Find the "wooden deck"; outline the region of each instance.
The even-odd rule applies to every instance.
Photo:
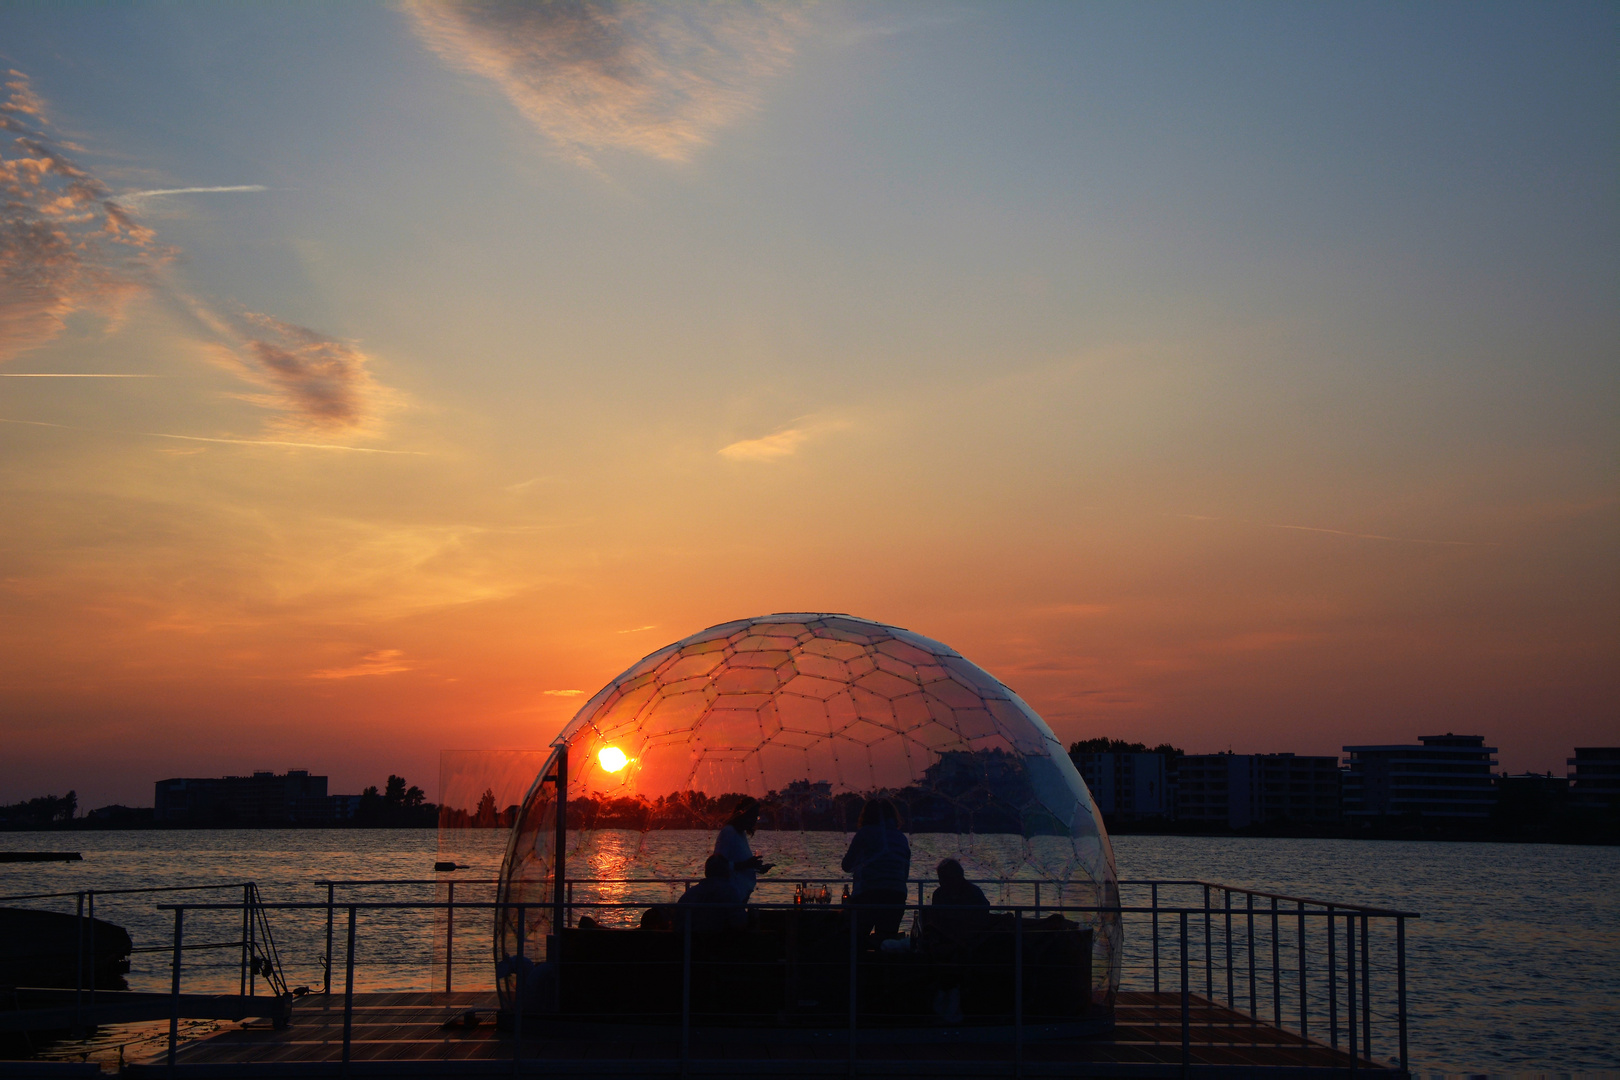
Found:
[[[983,1029],[937,1029],[925,1040],[892,1041],[873,1031],[856,1042],[853,1068],[847,1031],[806,1034],[774,1043],[694,1029],[684,1069],[677,1029],[583,1029],[524,1034],[520,1055],[511,1034],[495,1029],[493,994],[372,993],[355,995],[349,1074],[445,1077],[523,1073],[552,1077],[661,1074],[707,1076],[874,1074],[917,1076],[1183,1076],[1179,995],[1121,992],[1114,1031],[1104,1036],[1026,1041],[1020,1063],[1011,1042],[985,1039]],[[179,1048],[174,1076],[315,1076],[342,1071],[343,999],[301,999],[284,1031],[262,1024],[233,1027]],[[1191,1018],[1191,1073],[1200,1076],[1247,1076],[1259,1073],[1298,1076],[1398,1075],[1398,1071],[1366,1062],[1194,996]],[[164,1054],[128,1068],[131,1076],[169,1076]],[[477,1015],[472,1027],[455,1022],[470,1010]]]

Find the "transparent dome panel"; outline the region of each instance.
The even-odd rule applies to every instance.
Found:
[[[745,795],[762,803],[752,849],[776,867],[759,878],[753,903],[790,902],[796,880],[844,877],[839,866],[866,798],[882,796],[894,802],[912,847],[911,878],[930,881],[939,859],[956,857],[995,903],[1029,903],[1039,882],[1044,905],[1117,906],[1117,881],[1110,841],[1083,781],[1047,724],[1006,686],[947,646],[912,632],[848,616],[796,613],[723,623],[651,653],[595,694],[568,724],[520,808],[502,870],[501,898],[523,908],[522,955],[542,961],[552,928],[558,804],[553,776],[566,749],[565,879],[603,903],[670,903],[688,880],[699,879],[718,831]],[[1120,928],[1117,915],[1099,911],[1071,916],[1093,927],[1093,994],[1110,1004],[1119,980]],[[495,954],[507,971],[518,951],[518,915],[510,910],[497,919]],[[629,908],[596,915],[606,924],[632,925],[639,912]]]

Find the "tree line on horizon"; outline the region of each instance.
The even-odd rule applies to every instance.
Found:
[[[47,829],[74,821],[77,810],[76,791],[71,790],[64,796],[45,795],[8,805],[0,805],[0,828],[20,830]]]

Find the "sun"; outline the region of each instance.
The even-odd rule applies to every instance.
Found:
[[[629,758],[625,755],[623,751],[616,747],[609,746],[601,749],[598,754],[598,760],[601,767],[608,773],[616,773],[624,769],[629,762]]]

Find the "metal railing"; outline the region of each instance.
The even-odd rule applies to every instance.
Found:
[[[95,1008],[98,976],[97,935],[94,931],[97,898],[120,897],[219,890],[241,890],[242,898],[239,904],[208,906],[240,911],[242,931],[239,939],[183,945],[188,950],[239,949],[240,993],[244,996],[256,995],[258,979],[262,977],[270,988],[279,995],[288,992],[281,964],[264,908],[264,901],[255,882],[249,881],[212,884],[77,890],[0,896],[0,903],[27,901],[73,899],[75,903],[75,967],[73,1032],[85,1031],[85,1010]],[[130,948],[130,955],[174,950],[174,945]]]
[[[1325,1012],[1329,1048],[1346,1052],[1350,1071],[1372,1061],[1374,1019],[1393,1023],[1400,1069],[1408,1067],[1405,922],[1417,913],[1272,893],[1194,879],[1121,881],[1121,890],[1148,890],[1147,904],[1075,905],[1048,902],[1041,887],[1057,888],[1057,883],[1009,879],[980,883],[1030,893],[1029,903],[993,904],[992,910],[1012,915],[1015,999],[1010,1024],[1014,1061],[1022,1062],[1026,1038],[1024,982],[1025,916],[1073,918],[1081,926],[1113,917],[1148,931],[1142,936],[1127,929],[1127,945],[1145,940],[1148,955],[1136,962],[1144,982],[1150,973],[1153,993],[1162,994],[1166,981],[1178,988],[1182,1062],[1191,1064],[1193,997],[1197,967],[1203,967],[1203,998],[1218,1005],[1223,982],[1226,1008],[1254,1025],[1265,1024],[1263,1002],[1270,1005],[1269,1025],[1286,1031],[1285,1000],[1298,1017],[1295,1031],[1302,1047],[1322,1046],[1310,1036],[1312,1021]],[[528,911],[553,908],[551,901],[505,902],[455,899],[454,885],[491,885],[491,879],[430,879],[325,881],[325,902],[258,902],[259,910],[326,914],[326,991],[329,995],[337,913],[345,913],[342,1061],[351,1060],[359,912],[444,911],[446,920],[444,988],[453,988],[455,912],[517,913],[517,956],[527,957],[534,943],[524,940]],[[593,886],[681,886],[697,878],[565,879],[564,927],[572,925],[580,912],[627,912],[647,907],[647,899],[606,901],[578,898]],[[446,901],[370,901],[338,897],[337,889],[427,884],[447,886]],[[691,1055],[693,954],[688,920],[681,955],[680,1054],[684,1063]],[[246,908],[235,904],[164,904],[160,909],[174,912],[171,991],[179,1008],[185,912]],[[849,998],[850,1062],[857,1057],[859,959],[852,916]],[[514,1059],[522,1060],[523,980],[514,979],[520,1007],[512,1010]],[[1386,1007],[1375,1006],[1374,974],[1393,974],[1395,1000]],[[1392,924],[1391,955],[1372,963],[1373,949],[1389,936],[1380,932]],[[786,885],[842,884],[847,878],[786,878]],[[905,904],[906,912],[922,914],[924,881],[915,881],[918,900]],[[795,904],[752,904],[755,911],[803,910]],[[178,1012],[170,1029],[169,1061],[173,1062],[178,1042]],[[1193,903],[1167,904],[1165,894],[1191,891]],[[1173,929],[1173,943],[1165,940],[1166,921]]]

